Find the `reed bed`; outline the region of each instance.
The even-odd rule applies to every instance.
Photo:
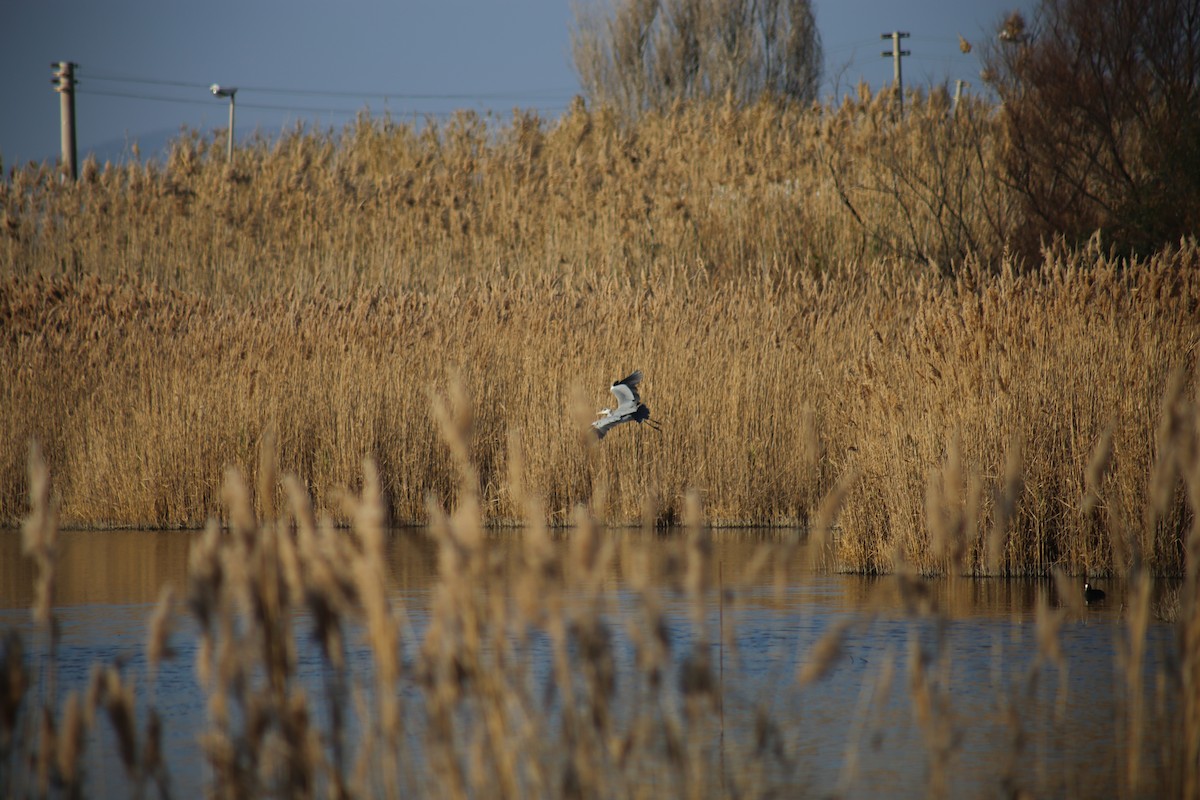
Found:
[[[424,128],[362,117],[342,132],[301,131],[239,149],[231,166],[211,139],[186,133],[163,163],[85,164],[78,184],[60,182],[47,167],[14,170],[0,185],[0,522],[24,525],[24,548],[38,566],[34,614],[43,646],[34,672],[15,633],[0,644],[0,789],[25,795],[88,794],[79,754],[102,716],[134,791],[168,790],[154,690],[140,694],[119,664],[98,664],[86,692],[59,697],[54,606],[60,525],[205,527],[178,595],[164,594],[149,626],[150,684],[181,613],[199,629],[198,673],[209,701],[204,745],[214,796],[760,796],[792,792],[786,721],[763,709],[757,742],[731,759],[713,757],[720,716],[702,600],[714,591],[706,543],[711,525],[803,525],[825,568],[888,574],[894,605],[940,629],[923,575],[1054,575],[1068,599],[1067,575],[1122,575],[1130,588],[1116,670],[1121,690],[1119,795],[1195,796],[1200,789],[1200,635],[1196,583],[1200,561],[1199,246],[1189,239],[1142,259],[1116,259],[1099,244],[1048,243],[1039,260],[1008,255],[1018,205],[995,176],[996,118],[987,104],[966,102],[952,115],[943,92],[914,96],[904,117],[866,91],[836,109],[696,103],[633,121],[579,104],[555,122],[520,113],[500,125],[470,114]],[[635,552],[619,554],[639,598],[634,678],[617,688],[603,569],[617,557],[600,524],[686,525],[668,582],[693,612],[692,648],[675,653],[661,636],[663,602]],[[942,796],[965,723],[947,711],[948,656],[940,637],[881,668],[857,709],[863,743],[872,735],[871,709],[902,670],[928,756],[928,794]],[[424,522],[438,539],[440,574],[429,628],[416,642],[381,567],[384,524]],[[1019,777],[1031,720],[1017,701],[1048,672],[1067,673],[1058,635],[1072,608],[1044,605],[1037,613],[1039,656],[1025,686],[997,699],[1013,738],[1009,794],[1039,790]],[[623,428],[598,444],[586,426],[610,382],[636,368],[660,432]],[[1180,650],[1148,699],[1139,689],[1150,613],[1174,618]],[[306,611],[328,676],[316,698],[297,681],[295,614]],[[525,564],[502,582],[485,545],[484,526],[521,525]],[[795,686],[817,685],[853,630],[839,625],[807,655]],[[530,640],[548,643],[552,703],[531,690]],[[1183,576],[1168,609],[1156,608],[1146,587],[1150,575]],[[785,585],[793,542],[755,557]],[[347,636],[364,636],[373,661],[367,674],[347,666]],[[573,525],[566,555],[550,546],[555,526]]]
[[[795,539],[762,545],[741,574],[718,584],[700,494],[689,493],[675,557],[660,563],[657,576],[636,546],[603,535],[590,511],[579,506],[567,547],[554,544],[539,494],[524,490],[518,458],[509,481],[513,502],[525,510],[520,564],[500,566],[487,544],[477,466],[465,457],[470,448],[470,405],[458,389],[436,403],[439,432],[454,456],[455,508],[429,508],[439,564],[429,619],[418,637],[402,598],[389,590],[384,562],[386,504],[380,473],[369,459],[363,465],[361,490],[339,498],[351,531],[337,531],[329,515],[317,513],[297,476],[279,472],[280,459],[269,442],[259,454],[258,491],[280,485],[286,500],[255,513],[252,484],[235,468],[225,473],[220,489],[227,529],[212,521],[191,548],[186,586],[164,591],[149,620],[145,653],[148,687],[139,690],[123,663],[95,664],[85,691],[55,692],[55,600],[58,529],[49,470],[36,448],[29,459],[30,509],[22,542],[36,564],[37,667],[32,668],[19,635],[8,633],[0,653],[0,787],[13,796],[87,796],[93,787],[84,756],[105,724],[132,795],[170,795],[170,776],[160,748],[166,719],[159,712],[155,678],[186,615],[197,638],[195,672],[207,700],[207,725],[200,735],[211,796],[656,797],[767,797],[805,792],[807,776],[797,771],[800,739],[781,699],[817,690],[844,662],[844,649],[855,636],[852,619],[830,626],[755,713],[754,736],[725,738],[722,688],[713,659],[719,645],[734,684],[739,666],[735,620],[714,629],[709,602],[717,590],[733,610],[762,569],[776,569],[785,583]],[[1114,666],[1114,690],[1122,696],[1109,755],[1118,764],[1116,781],[1102,788],[1114,796],[1191,796],[1197,787],[1195,567],[1191,568],[1178,612],[1179,650],[1148,689],[1143,675],[1151,607],[1148,572],[1132,573]],[[860,764],[880,735],[895,682],[904,679],[911,718],[926,752],[926,794],[953,795],[952,765],[966,735],[981,722],[953,712],[944,623],[925,581],[903,570],[880,587],[879,606],[927,624],[936,635],[883,662],[864,680],[837,791],[854,792]],[[1062,627],[1081,612],[1078,586],[1067,580],[1052,605],[1044,591],[1036,613],[1037,655],[1013,686],[998,685],[995,712],[1011,749],[995,790],[1007,793],[1089,794],[1085,776],[1047,771],[1044,736],[1071,736],[1076,724],[1053,709],[1065,699],[1070,659],[1061,646]],[[604,576],[619,561],[636,599],[626,634],[634,650],[618,681],[612,590]],[[309,637],[320,652],[322,681],[316,693],[298,677],[299,637]],[[667,634],[667,602],[687,608],[689,635]],[[347,657],[361,639],[370,655],[369,665]],[[1187,547],[1200,548],[1200,526],[1192,526]]]
[[[170,288],[238,298],[319,287],[331,291],[437,285],[445,276],[586,275],[602,278],[659,274],[662,268],[700,270],[712,276],[756,274],[764,270],[820,272],[843,264],[870,264],[882,256],[943,270],[973,253],[995,264],[1014,225],[1013,202],[992,168],[998,136],[991,106],[966,102],[951,116],[944,92],[908,98],[909,115],[896,122],[889,95],[873,96],[864,87],[858,98],[836,108],[698,103],[633,120],[577,102],[561,119],[547,120],[517,111],[509,122],[463,113],[446,123],[417,126],[363,116],[342,131],[300,130],[240,147],[229,165],[221,141],[192,131],[178,138],[165,162],[84,163],[78,184],[61,183],[50,168],[15,170],[0,186],[0,272],[140,277]]]
[[[866,89],[836,108],[699,102],[633,119],[580,103],[553,122],[518,112],[507,123],[463,113],[444,125],[413,126],[363,116],[341,132],[299,130],[240,148],[229,165],[212,139],[185,133],[164,160],[85,166],[77,184],[58,180],[47,167],[14,170],[0,185],[0,305],[6,411],[0,426],[0,520],[14,524],[22,514],[24,452],[36,439],[57,471],[66,525],[197,527],[221,512],[218,475],[231,464],[252,475],[267,434],[278,440],[281,463],[343,525],[333,491],[356,482],[361,457],[377,463],[391,520],[428,522],[428,497],[444,509],[456,501],[450,454],[438,437],[428,402],[458,379],[476,402],[470,444],[486,524],[521,520],[503,481],[515,442],[527,451],[522,481],[544,493],[548,522],[565,525],[583,501],[607,524],[638,523],[652,498],[658,524],[681,520],[686,491],[699,490],[713,524],[808,524],[830,533],[837,568],[883,573],[910,564],[924,573],[1047,574],[1053,569],[1116,575],[1140,563],[1159,574],[1182,574],[1188,512],[1181,487],[1192,462],[1197,343],[1197,243],[1189,239],[1142,259],[1117,259],[1099,244],[1049,243],[1036,262],[1006,254],[1018,208],[993,164],[1000,142],[994,108],[972,100],[951,111],[943,91],[911,95],[904,113]],[[586,416],[609,401],[604,386],[637,367],[646,371],[646,398],[664,433],[622,430],[597,451],[580,438]],[[820,504],[831,495],[847,501],[839,520]]]
[[[606,524],[638,524],[653,498],[656,524],[679,522],[688,489],[699,490],[713,524],[811,524],[820,520],[822,499],[837,485],[846,494],[832,553],[841,569],[888,572],[905,562],[927,573],[1047,574],[1057,566],[1074,573],[1119,574],[1136,564],[1160,574],[1183,574],[1183,534],[1191,520],[1182,486],[1196,466],[1197,248],[1189,243],[1131,267],[1087,251],[1050,256],[1040,270],[877,280],[854,274],[820,279],[785,275],[714,282],[687,275],[663,276],[664,292],[628,278],[502,276],[482,283],[446,277],[436,288],[335,293],[298,291],[237,304],[139,282],[59,277],[6,278],[0,285],[6,402],[0,445],[0,517],[15,522],[23,514],[24,453],[35,438],[56,468],[63,521],[74,526],[197,526],[222,513],[218,477],[231,464],[255,480],[257,456],[268,434],[277,440],[281,468],[300,477],[317,505],[347,523],[334,500],[337,487],[356,485],[362,457],[377,463],[391,521],[427,522],[430,498],[443,509],[456,502],[453,462],[428,409],[457,379],[474,401],[469,453],[478,470],[482,519],[493,525],[524,519],[504,483],[517,445],[525,452],[520,480],[544,494],[547,522],[567,525],[576,504],[588,503]],[[607,384],[635,368],[645,370],[644,398],[665,430],[623,429],[594,448],[583,433],[596,408],[608,403]],[[955,509],[948,518],[930,516],[934,507]]]

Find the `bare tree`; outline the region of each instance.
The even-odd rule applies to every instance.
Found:
[[[1071,244],[1088,238],[1098,230],[1104,243],[1125,252],[1145,252],[1197,229],[1200,212],[1200,0],[1041,0],[1032,25],[1015,13],[1001,24],[998,39],[985,56],[985,77],[1002,97],[1005,138],[1004,177],[1023,199],[1028,222],[1025,241],[1016,243],[1018,248],[1032,255],[1045,239],[1062,236]]]
[[[585,92],[592,101],[615,105],[631,113],[649,109],[663,109],[679,101],[708,96],[728,96],[742,104],[766,95],[803,102],[815,100],[820,81],[822,53],[810,0],[615,0],[609,8],[586,5],[576,6],[576,25],[572,37],[573,59]]]
[[[863,84],[854,99],[848,97],[840,107],[825,116],[826,134],[819,138],[817,153],[831,179],[837,197],[864,238],[865,252],[938,267],[944,274],[954,274],[971,259],[998,265],[1014,224],[1014,197],[1000,182],[994,165],[998,123],[991,103],[975,98],[964,98],[953,112],[948,86],[935,86],[927,93],[919,89],[911,91],[906,115],[894,116],[894,96],[889,90],[875,95]]]

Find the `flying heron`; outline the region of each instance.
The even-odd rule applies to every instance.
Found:
[[[611,391],[618,402],[615,409],[604,408],[599,412],[600,418],[591,424],[601,440],[609,429],[623,423],[634,421],[647,424],[656,431],[661,429],[656,422],[651,420],[649,408],[641,402],[637,387],[643,378],[642,373],[639,369],[623,379],[612,384]]]

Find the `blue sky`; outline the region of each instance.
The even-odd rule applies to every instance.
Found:
[[[274,133],[297,122],[339,128],[364,107],[402,117],[470,108],[507,117],[515,106],[557,117],[580,87],[571,64],[569,32],[574,18],[571,0],[444,0],[440,2],[208,0],[202,3],[165,0],[66,0],[15,0],[6,10],[0,32],[0,154],[5,168],[31,160],[56,159],[59,151],[59,99],[50,82],[52,61],[69,60],[80,64],[76,114],[80,161],[90,149],[113,159],[134,139],[151,146],[187,126],[208,133],[227,124],[228,102],[210,96],[206,87],[215,82],[237,86],[237,132]],[[959,34],[976,43],[994,31],[996,21],[1010,8],[1030,8],[1033,0],[911,0],[813,0],[826,55],[824,95],[851,89],[860,79],[879,89],[891,80],[892,64],[879,53],[890,46],[879,34],[897,29],[912,33],[903,45],[913,53],[904,62],[905,84],[926,84],[961,78],[980,88],[978,58],[958,51]]]

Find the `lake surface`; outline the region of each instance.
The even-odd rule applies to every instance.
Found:
[[[1105,581],[1106,602],[1069,612],[1059,634],[1064,667],[1039,656],[1036,620],[1038,598],[1060,605],[1050,581],[946,579],[921,584],[938,615],[910,616],[900,606],[895,579],[831,574],[815,569],[803,548],[749,581],[741,580],[759,549],[793,533],[751,530],[713,532],[713,583],[725,589],[724,602],[711,590],[703,621],[720,677],[723,735],[733,759],[762,734],[755,721],[768,709],[787,756],[782,784],[790,795],[925,796],[929,790],[931,747],[939,732],[915,711],[910,675],[913,654],[926,657],[940,722],[952,730],[947,767],[953,796],[1006,793],[1005,776],[1039,795],[1104,796],[1120,781],[1128,748],[1121,727],[1128,691],[1116,657],[1127,630],[1123,620],[1124,586]],[[196,737],[207,725],[205,698],[195,675],[196,627],[183,613],[170,641],[177,657],[165,663],[149,688],[144,654],[147,622],[163,584],[185,589],[189,547],[196,534],[185,532],[63,532],[56,603],[62,633],[58,656],[58,692],[85,688],[92,663],[120,660],[138,684],[139,704],[151,691],[164,721],[164,743],[174,797],[202,796],[208,774]],[[636,659],[628,627],[640,624],[639,600],[626,579],[630,552],[665,561],[678,555],[682,533],[606,532],[620,542],[603,588],[615,638],[618,684]],[[437,545],[423,530],[392,531],[387,549],[393,599],[405,605],[416,641],[422,636],[437,576]],[[46,644],[29,619],[36,575],[21,554],[19,532],[0,530],[0,629],[15,627],[23,635],[28,663],[35,674]],[[1153,621],[1147,633],[1146,662],[1141,681],[1150,719],[1142,769],[1152,769],[1165,747],[1166,725],[1155,723],[1172,701],[1160,679],[1176,649],[1171,626]],[[107,723],[92,728],[85,764],[89,796],[126,796],[129,792]],[[813,647],[832,626],[852,622],[828,675],[801,690],[795,677],[813,659]],[[675,654],[684,653],[696,635],[684,597],[664,585],[662,595]],[[298,635],[300,679],[320,694],[322,662],[308,635]],[[488,545],[500,562],[518,562],[522,535],[514,531],[489,534]],[[347,637],[351,665],[370,670],[370,655],[359,630]],[[880,674],[895,669],[885,697],[876,697]],[[302,613],[297,630],[308,630]],[[776,566],[787,579],[777,583]]]

